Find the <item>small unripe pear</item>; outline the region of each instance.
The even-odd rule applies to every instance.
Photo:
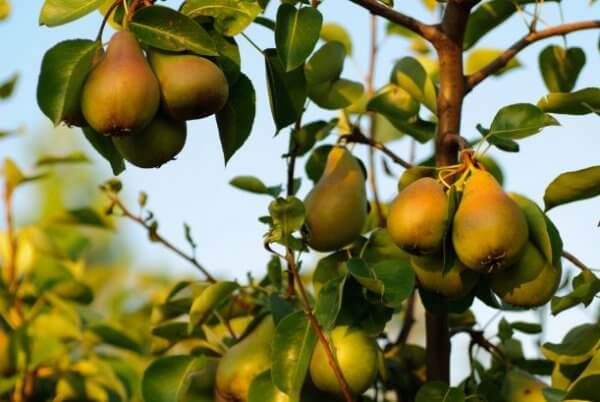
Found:
[[[226,103],[229,95],[229,87],[225,76],[221,69],[214,63],[206,58],[191,54],[181,54],[165,52],[153,49],[149,53],[149,61],[158,79],[161,91],[161,101],[163,110],[174,119],[181,120],[190,120],[205,117],[216,113],[222,109]]]
[[[160,92],[158,82],[146,60],[142,50],[134,35],[127,31],[120,31],[113,35],[109,43],[105,54],[90,72],[82,89],[81,108],[87,123],[95,130],[100,133],[117,136],[130,134],[141,129],[150,123],[158,109],[160,98]]]
[[[392,239],[399,247],[408,252],[417,255],[425,255],[440,252],[448,222],[448,200],[442,185],[432,178],[425,177],[417,180],[401,191],[391,205],[387,221],[387,227]]]
[[[512,402],[546,402],[546,399],[543,394],[542,390],[549,386],[527,372],[517,369],[512,369],[507,373],[501,390],[501,394],[504,400]]]

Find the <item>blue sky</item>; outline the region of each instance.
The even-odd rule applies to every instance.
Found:
[[[129,201],[133,204],[140,189],[150,194],[150,207],[160,218],[162,232],[169,238],[184,245],[182,222],[189,222],[198,243],[198,255],[203,264],[218,276],[243,280],[247,271],[261,273],[270,256],[262,247],[262,238],[265,228],[256,218],[266,213],[269,198],[240,192],[227,184],[236,175],[246,174],[258,176],[270,185],[285,181],[285,162],[281,158],[287,147],[287,131],[275,137],[267,99],[262,56],[240,37],[244,73],[251,77],[257,90],[257,116],[250,139],[225,168],[219,144],[216,126],[212,118],[192,122],[188,127],[188,142],[177,160],[158,170],[146,170],[130,167],[121,176]],[[0,104],[0,129],[26,124],[29,138],[42,131],[54,137],[69,134],[49,132],[50,123],[37,107],[35,93],[41,58],[46,50],[59,41],[72,38],[93,38],[102,18],[96,12],[74,23],[55,28],[39,27],[37,21],[42,0],[12,0],[13,15],[0,26],[0,81],[19,70],[21,77],[15,96],[8,102]],[[561,172],[599,164],[600,122],[597,116],[571,117],[557,116],[562,126],[548,128],[538,135],[521,141],[521,152],[517,154],[490,152],[501,164],[507,178],[506,190],[520,192],[541,203],[545,187]],[[560,37],[530,47],[518,57],[525,67],[509,73],[500,79],[492,78],[473,91],[464,104],[463,136],[476,137],[475,124],[489,125],[496,111],[504,105],[522,102],[535,103],[546,91],[537,68],[537,53],[549,43],[562,44]],[[597,227],[600,216],[600,198],[556,208],[549,214],[561,231],[566,248],[592,266],[600,267],[600,231]],[[369,14],[348,1],[326,0],[321,7],[326,21],[344,24],[352,31],[355,63],[347,62],[344,75],[359,80],[367,65]],[[145,234],[130,224],[123,224],[122,229],[135,247],[134,260],[135,267],[167,267],[172,272],[194,274],[193,269],[167,251],[147,242]],[[597,44],[598,32],[581,32],[568,37],[569,46],[583,46],[587,55],[587,62],[576,87],[598,86],[599,58]],[[527,31],[522,18],[517,16],[481,41],[480,47],[505,48]],[[386,41],[381,51],[376,77],[378,85],[385,84],[394,61],[408,54],[407,43],[394,38]],[[0,142],[0,158],[11,156],[25,166],[32,161],[24,146],[29,140],[16,138]],[[567,22],[598,17],[598,6],[588,7],[588,0],[570,0],[564,14]],[[584,313],[552,318],[549,339],[558,340],[573,321],[587,319]],[[396,1],[399,9],[429,21],[434,19],[416,0]],[[263,27],[253,26],[246,33],[263,48],[273,47],[272,37]],[[394,196],[396,181],[383,176],[380,171],[382,196],[386,200]],[[542,19],[550,25],[560,22],[558,8],[555,3],[548,3]],[[17,197],[17,212],[26,212],[33,193],[25,191]],[[409,141],[403,140],[390,145],[399,155],[408,155]],[[105,163],[98,159],[93,162],[107,179],[111,176]],[[419,147],[417,155],[426,156],[431,152],[429,145]],[[308,179],[304,179],[300,192],[302,196],[311,188]],[[324,117],[312,107],[308,113],[308,117]],[[361,145],[354,150],[360,157],[367,154]],[[482,317],[489,317],[493,313],[481,307]],[[83,147],[90,154],[94,154],[88,146]],[[303,159],[298,170],[303,171]],[[273,4],[268,13],[273,14]],[[385,24],[380,22],[380,32]]]

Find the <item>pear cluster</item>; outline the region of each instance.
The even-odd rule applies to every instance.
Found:
[[[411,265],[422,288],[449,298],[460,298],[470,293],[483,275],[487,276],[489,286],[504,302],[515,306],[530,307],[542,305],[549,301],[556,290],[560,280],[560,267],[555,267],[544,257],[530,237],[529,221],[519,205],[505,193],[493,176],[485,171],[471,166],[471,172],[466,180],[461,199],[454,216],[450,216],[450,206],[445,187],[434,178],[422,178],[415,181],[400,192],[391,205],[388,217],[387,228],[391,238],[397,246],[411,254]]]
[[[105,51],[99,51],[94,60],[81,92],[81,118],[72,120],[83,120],[83,125],[88,125],[97,132],[110,136],[116,148],[126,160],[139,167],[147,168],[158,167],[174,158],[184,148],[187,132],[186,121],[205,117],[221,111],[228,99],[229,89],[225,75],[217,65],[208,59],[197,55],[167,52],[151,48],[145,53],[132,32],[120,31],[112,36]]]

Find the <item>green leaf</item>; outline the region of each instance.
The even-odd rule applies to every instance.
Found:
[[[288,72],[285,71],[276,50],[267,48],[264,52],[270,105],[277,131],[295,122],[303,112],[307,94],[306,82],[304,76],[303,66],[300,66]]]
[[[202,16],[206,16],[214,18],[214,26],[218,31],[226,36],[233,36],[237,35],[246,29],[262,11],[262,8],[258,2],[254,0],[247,0],[243,1],[235,0],[188,0],[183,5],[181,11],[190,17]]]
[[[429,141],[435,136],[437,125],[429,121],[423,120],[417,115],[407,119],[396,118],[389,115],[386,118],[394,127],[402,133],[410,136],[420,143],[425,143]]]
[[[371,291],[380,295],[384,293],[384,285],[382,281],[378,279],[374,271],[371,269],[369,267],[363,259],[357,258],[351,258],[346,264],[348,271],[356,280],[361,285],[365,288]]]
[[[54,224],[71,225],[78,225],[102,228],[111,228],[111,225],[95,210],[85,206],[84,208],[72,209],[62,211],[50,218],[50,222]]]
[[[334,325],[341,307],[344,286],[346,277],[329,280],[319,291],[315,309],[315,315],[320,325],[323,330],[328,330],[332,329]]]
[[[230,86],[234,85],[239,77],[241,72],[241,57],[239,48],[234,38],[225,37],[215,30],[211,29],[209,33],[215,43],[219,56],[216,58],[219,66],[220,66],[226,76]]]
[[[325,168],[326,163],[330,150],[331,152],[332,146],[330,145],[323,145],[313,149],[306,163],[305,167],[305,171],[310,180],[311,180],[315,183],[319,180]]]
[[[259,179],[253,176],[237,176],[231,180],[229,184],[241,190],[253,193],[260,194],[268,194],[268,189],[266,185]]]
[[[309,96],[312,101],[322,108],[332,110],[345,108],[353,103],[360,98],[364,91],[362,84],[352,81],[344,79],[339,79],[333,82],[309,87]]]
[[[234,154],[244,143],[249,136],[253,126],[256,108],[256,98],[254,88],[248,77],[242,73],[235,84],[230,88],[228,101],[221,111],[216,114],[217,123],[219,130],[220,139],[225,161],[226,164]]]
[[[530,234],[530,238],[537,247],[549,262],[553,262],[553,254],[552,245],[546,222],[545,215],[535,202],[526,197],[516,193],[509,193],[509,195],[519,206],[527,218]]]
[[[278,198],[271,202],[269,206],[269,212],[273,222],[271,232],[266,240],[273,242],[279,242],[287,246],[289,245],[290,237],[292,233],[300,229],[304,223],[305,215],[305,211],[304,206],[301,200],[294,196],[290,196],[285,199]]]
[[[570,330],[559,344],[551,343],[545,343],[542,347],[542,351],[546,358],[560,364],[571,365],[581,363],[587,360],[595,354],[596,350],[600,344],[600,325],[596,324],[582,324]]]
[[[381,114],[391,121],[396,119],[405,120],[414,116],[419,112],[420,104],[406,91],[397,85],[389,84],[375,94],[367,104],[367,110],[376,112]]]
[[[267,370],[253,379],[248,392],[248,402],[286,402],[290,400],[287,395],[282,392],[273,384],[271,370]]]
[[[145,371],[142,380],[142,394],[145,402],[179,402],[188,390],[190,385],[189,376],[199,369],[203,367],[205,358],[182,355],[180,356],[172,356],[162,357],[152,362]]]
[[[239,288],[239,286],[236,282],[223,281],[211,285],[202,292],[194,301],[189,312],[189,320],[188,333],[191,333],[194,329],[205,321],[223,301],[229,298],[233,292]]]
[[[50,166],[60,164],[86,163],[90,162],[89,158],[83,153],[78,151],[73,152],[73,153],[62,156],[50,156],[50,155],[39,157],[35,164],[38,167]]]
[[[577,380],[569,387],[567,397],[566,395],[565,400],[586,400],[593,401],[598,399],[598,385],[600,382],[600,350],[595,352],[595,354]]]
[[[428,382],[421,387],[417,393],[415,402],[465,402],[465,392],[458,388],[451,388],[446,383],[433,381],[435,382]]]
[[[494,118],[490,128],[489,134],[500,138],[521,139],[538,133],[545,127],[560,124],[554,118],[546,114],[536,106],[531,104],[521,103],[523,104],[515,104],[504,107],[499,110]]]
[[[123,158],[117,150],[110,138],[99,133],[89,127],[84,127],[82,130],[86,138],[97,152],[106,160],[110,163],[114,175],[118,175],[125,170],[125,164]]]
[[[37,89],[37,101],[40,108],[47,117],[57,126],[62,120],[68,124],[81,124],[80,96],[82,88],[93,61],[94,56],[100,48],[100,43],[94,41],[77,39],[60,42],[46,52],[43,58]]]
[[[546,189],[544,196],[545,207],[546,211],[558,206],[568,203],[588,199],[600,195],[600,166],[595,166],[580,170],[563,173],[553,180]]]
[[[200,55],[215,56],[219,54],[216,49],[215,42],[209,33],[196,22],[192,19],[170,8],[159,6],[151,6],[142,8],[135,13],[129,25],[129,29],[134,33],[139,40],[148,45],[157,48],[169,51],[181,51],[188,50]]]
[[[513,328],[513,329],[523,333],[530,334],[537,334],[542,332],[542,327],[541,325],[537,323],[518,322],[514,322],[509,325]]]
[[[551,93],[545,96],[538,101],[538,107],[545,112],[550,113],[577,115],[583,115],[591,113],[598,113],[600,110],[600,88],[586,88],[570,93]]]
[[[308,61],[305,66],[305,76],[309,87],[327,83],[331,83],[339,79],[341,75],[346,55],[345,48],[341,43],[335,42],[329,42],[322,46]]]
[[[273,344],[272,357],[273,361],[272,370],[272,376],[273,382],[279,389],[290,397],[292,401],[298,401],[303,384],[306,376],[313,351],[317,341],[317,336],[310,322],[303,311],[298,311],[283,318],[277,326]]]
[[[341,43],[345,47],[346,54],[351,55],[353,50],[352,41],[350,35],[345,28],[338,24],[334,23],[324,23],[321,28],[320,37],[323,41],[328,42],[333,42],[333,41]]]
[[[294,129],[292,132],[292,139],[294,143],[294,151],[297,156],[302,156],[312,148],[316,142],[326,138],[336,126],[338,121],[337,119],[333,119],[328,122],[321,120],[315,121],[304,125],[298,130]]]
[[[5,159],[0,173],[3,177],[4,175],[5,183],[6,194],[9,198],[13,192],[19,185],[30,182],[38,180],[47,176],[43,174],[31,176],[25,176],[15,162],[8,158]]]
[[[586,56],[583,50],[578,47],[570,48],[566,49],[556,45],[549,45],[539,54],[539,65],[545,85],[550,92],[570,92],[574,87],[581,71],[586,63]]]
[[[104,343],[123,349],[129,350],[134,352],[141,353],[142,349],[141,345],[135,340],[130,337],[125,331],[109,324],[103,323],[98,323],[89,327],[89,330],[101,338]]]
[[[377,263],[371,267],[377,279],[383,284],[383,301],[386,306],[397,308],[401,306],[403,301],[410,295],[415,285],[415,277],[414,272],[407,261],[397,260],[388,260]]]
[[[595,298],[600,292],[600,279],[591,272],[586,270],[582,272],[574,278],[573,277],[572,286],[573,290],[565,296],[554,296],[551,302],[551,310],[553,315],[556,315],[579,304],[582,304],[587,307]]]
[[[490,130],[485,128],[480,124],[475,127],[478,131],[487,142],[501,150],[508,152],[519,152],[520,148],[519,144],[515,141],[511,139],[507,138],[503,138],[495,135],[490,134]]]
[[[53,27],[73,21],[93,11],[102,5],[104,0],[46,0],[42,7],[39,18],[39,24]]]
[[[275,37],[276,48],[284,69],[288,72],[296,69],[302,65],[308,56],[312,53],[319,38],[322,22],[322,15],[316,8],[310,7],[302,7],[298,9],[291,5],[283,3],[279,7],[276,20]]]
[[[0,84],[0,99],[5,99],[11,96],[16,86],[19,76],[18,74],[13,74],[10,78]]]
[[[431,112],[436,113],[437,107],[437,95],[435,85],[419,61],[412,57],[404,57],[396,63],[393,69],[391,77],[391,82],[399,86],[408,92],[412,97],[426,106]]]
[[[465,63],[465,73],[468,75],[472,74],[480,70],[498,57],[502,55],[504,51],[499,49],[479,48],[472,51],[467,55]],[[517,58],[513,58],[507,63],[508,64],[493,75],[499,76],[513,69],[521,67],[521,64]]]

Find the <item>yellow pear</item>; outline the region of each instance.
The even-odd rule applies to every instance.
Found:
[[[113,35],[109,43],[105,54],[91,70],[82,89],[81,102],[81,109],[88,124],[97,132],[116,136],[129,134],[148,125],[158,110],[160,99],[160,89],[156,78],[145,58],[142,50],[134,35],[127,31],[120,31]]]
[[[518,369],[513,369],[507,373],[501,390],[501,393],[505,401],[509,402],[547,402],[542,392],[543,388],[547,387],[548,385],[526,372]]]
[[[378,359],[379,351],[375,340],[360,329],[346,326],[338,326],[330,332],[330,343],[339,366],[346,381],[351,391],[357,395],[364,393],[374,382],[378,369]],[[316,346],[310,362],[310,376],[316,388],[326,393],[338,396],[343,394],[334,372],[330,366],[323,345],[319,342]]]
[[[161,99],[163,110],[174,119],[181,120],[190,120],[209,116],[221,110],[227,102],[229,91],[228,83],[222,70],[214,63],[206,58],[191,54],[184,54],[170,53],[153,49],[149,53],[149,62],[157,77],[161,91]]]
[[[442,185],[432,178],[426,177],[415,181],[402,190],[393,202],[388,215],[387,227],[393,241],[401,248],[408,252],[418,255],[424,255],[438,252],[441,248],[448,222],[448,199]]]
[[[452,230],[452,239],[455,251],[461,262],[469,268],[479,271],[489,273],[503,270],[515,263],[520,256],[527,243],[529,232],[526,218],[519,206],[505,193],[491,174],[481,170],[475,170],[467,181],[464,190],[462,198],[455,215]]]
[[[516,264],[508,269],[491,275],[490,281],[490,285],[493,291],[505,302],[512,305],[522,307],[534,307],[542,305],[546,303],[552,298],[558,287],[560,282],[561,272],[560,268],[555,267],[547,261],[541,253],[532,243],[528,243],[523,254]]]
[[[146,168],[156,168],[174,159],[183,148],[186,140],[187,132],[186,123],[183,121],[177,121],[163,115],[159,112],[150,123],[148,126],[130,135],[126,136],[112,138],[114,145],[122,156],[131,163],[139,167]]]
[[[475,286],[479,277],[478,273],[465,267],[457,258],[452,267],[445,273],[443,272],[444,266],[442,255],[420,257],[414,256],[411,259],[411,265],[418,279],[420,286],[426,290],[434,293],[438,293],[449,298],[458,298],[466,296]]]
[[[216,402],[243,402],[247,401],[249,387],[256,376],[271,367],[271,345],[275,330],[275,326],[272,317],[268,316],[261,321],[253,331],[226,352],[220,360],[217,368],[215,394]]]
[[[360,235],[367,219],[367,204],[366,191],[363,172],[359,164],[348,150],[341,146],[336,146],[330,151],[323,174],[315,186],[305,199],[306,223],[308,230],[308,244],[314,249],[320,251],[334,251],[355,241]]]

